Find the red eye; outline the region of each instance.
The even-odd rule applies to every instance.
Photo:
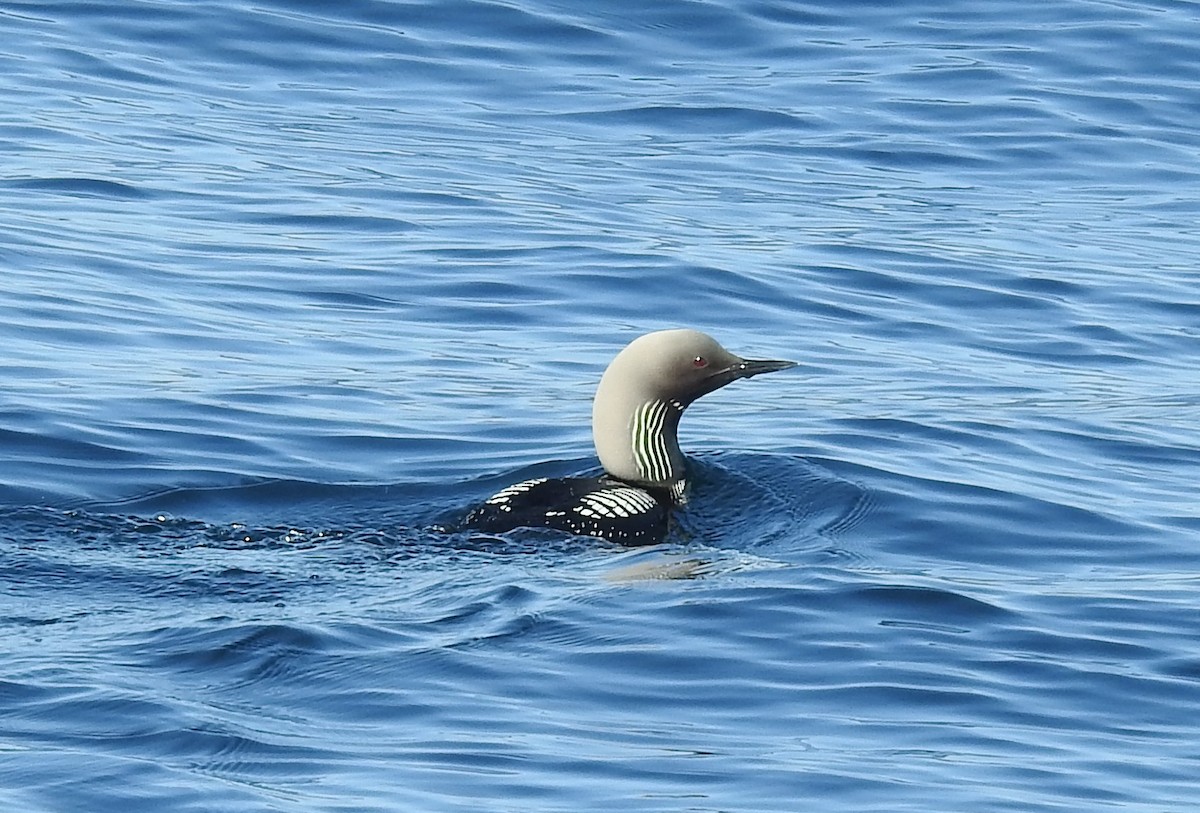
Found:
[[[708,361],[702,356],[696,356],[692,361],[693,366],[696,368],[703,368],[708,366]]]

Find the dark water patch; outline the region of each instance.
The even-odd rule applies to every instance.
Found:
[[[868,605],[887,614],[878,622],[884,626],[910,627],[964,635],[977,625],[1003,621],[1010,613],[987,602],[961,594],[939,589],[904,586],[870,586],[852,589],[847,599],[858,605],[856,611],[861,614]]]
[[[361,232],[385,234],[394,234],[421,227],[418,224],[394,218],[365,215],[321,215],[280,214],[276,215],[264,215],[258,218],[247,218],[261,224],[302,232],[307,235],[317,232]]]
[[[1165,677],[1193,683],[1200,682],[1200,659],[1189,656],[1180,656],[1161,660],[1158,665],[1159,672]]]
[[[775,111],[722,107],[648,106],[599,111],[558,114],[557,118],[564,118],[603,126],[634,127],[643,133],[650,132],[678,136],[695,136],[701,134],[749,133],[766,131],[808,129],[811,125],[801,116]]]
[[[238,626],[215,622],[207,631],[188,630],[184,631],[163,630],[151,636],[140,646],[125,644],[121,650],[125,656],[159,669],[184,670],[194,679],[220,680],[225,685],[285,681],[293,674],[294,665],[318,655],[327,647],[327,636],[320,631],[292,623],[263,623]]]
[[[142,200],[155,197],[156,193],[143,187],[121,182],[97,178],[75,177],[47,177],[10,180],[3,182],[4,186],[14,189],[46,192],[79,197],[93,197],[130,200]]]

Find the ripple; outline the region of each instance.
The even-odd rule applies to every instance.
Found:
[[[881,620],[881,624],[899,626],[907,625],[958,632],[968,632],[971,625],[990,624],[1009,616],[1008,612],[985,601],[955,592],[925,587],[873,585],[851,589],[849,597],[859,604],[859,612],[870,606],[872,612],[882,610],[889,613],[889,617]]]
[[[560,118],[585,122],[601,126],[636,126],[640,132],[655,132],[683,136],[695,136],[701,133],[746,133],[763,131],[808,129],[811,125],[802,117],[778,111],[731,107],[702,107],[661,105],[610,110],[577,112],[556,115]]]
[[[14,189],[40,191],[79,197],[94,197],[131,200],[145,199],[155,197],[155,193],[145,188],[106,179],[78,177],[47,177],[45,178],[30,178],[6,181],[4,185]]]

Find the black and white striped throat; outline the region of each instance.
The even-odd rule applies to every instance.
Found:
[[[671,449],[675,444],[673,436],[678,419],[685,407],[677,400],[653,400],[643,404],[635,411],[631,426],[631,437],[634,461],[642,481],[653,483],[666,483],[681,479],[683,473],[672,469]]]

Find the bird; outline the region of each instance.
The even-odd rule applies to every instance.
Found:
[[[528,479],[500,490],[472,509],[461,523],[465,529],[501,534],[519,528],[550,528],[580,536],[591,536],[629,546],[656,544],[668,535],[673,511],[686,504],[688,497],[687,461],[678,444],[677,431],[682,413],[697,399],[737,380],[796,367],[795,361],[747,359],[732,354],[706,333],[686,328],[654,331],[636,338],[617,354],[601,377],[593,402],[592,427],[594,446],[604,472],[600,476]]]

